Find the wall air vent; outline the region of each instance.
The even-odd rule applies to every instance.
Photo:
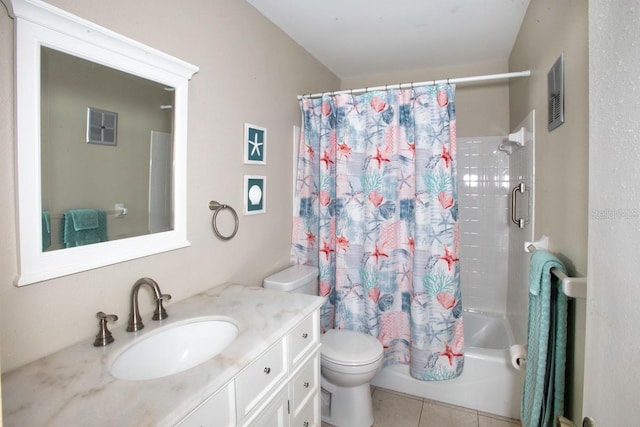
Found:
[[[563,76],[564,60],[564,56],[562,53],[548,73],[548,131],[552,131],[559,126],[564,123],[564,80]]]
[[[90,107],[87,108],[87,143],[98,144],[103,145],[116,146],[118,113],[117,113]]]

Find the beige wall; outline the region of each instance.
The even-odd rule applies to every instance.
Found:
[[[570,275],[587,276],[588,170],[589,135],[588,130],[588,3],[582,0],[559,1],[553,0],[531,0],[530,4],[509,60],[509,69],[513,71],[529,68],[533,75],[528,79],[512,80],[510,84],[510,118],[512,127],[524,118],[532,109],[536,109],[535,148],[535,230],[536,238],[545,233],[551,240],[551,248],[566,264]],[[570,339],[570,353],[572,368],[568,380],[571,385],[566,406],[575,421],[580,421],[583,378],[585,303],[579,300],[570,316],[575,318],[575,339]],[[562,51],[565,59],[565,124],[551,132],[547,132],[547,73]]]
[[[508,81],[500,81],[457,85],[455,97],[456,105],[457,135],[461,137],[480,136],[495,136],[509,134],[509,86]],[[479,63],[448,67],[433,68],[375,75],[357,78],[351,78],[343,79],[341,90],[352,89],[398,83],[421,82],[430,80],[463,77],[490,74],[503,73],[508,71],[507,61],[495,61],[497,62]]]
[[[146,275],[156,279],[164,292],[172,294],[175,302],[226,280],[259,286],[263,277],[288,264],[291,220],[292,127],[301,121],[296,94],[339,88],[340,80],[245,2],[232,0],[180,2],[164,0],[156,2],[152,9],[142,2],[119,0],[100,2],[81,0],[55,0],[54,5],[201,67],[190,83],[188,134],[188,236],[190,247],[19,288],[11,284],[17,275],[15,183],[14,177],[13,42],[13,22],[0,7],[0,203],[4,208],[0,229],[0,319],[2,369],[7,371],[80,340],[90,343],[97,330],[96,311],[119,314],[118,326],[127,321],[129,289],[136,279]],[[208,202],[213,199],[232,205],[240,214],[240,230],[233,240],[225,242],[216,239],[211,230]],[[245,121],[268,128],[267,166],[243,165],[242,141]],[[267,175],[266,214],[242,217],[243,174]],[[151,296],[141,295],[142,312],[151,312]],[[166,308],[171,314],[171,301]]]

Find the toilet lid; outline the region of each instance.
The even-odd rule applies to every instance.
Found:
[[[383,353],[383,347],[379,340],[371,336],[364,333],[347,330],[342,330],[330,329],[321,337],[321,357],[337,364],[348,365],[358,365],[372,363],[380,359]]]

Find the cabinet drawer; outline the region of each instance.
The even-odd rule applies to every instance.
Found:
[[[284,340],[280,340],[254,361],[245,370],[240,373],[236,379],[236,400],[238,420],[243,419],[280,381],[285,378],[287,373],[286,364],[285,344]]]
[[[180,427],[231,427],[236,425],[234,398],[234,383],[231,382],[218,391],[192,412],[177,425]]]
[[[291,427],[320,427],[319,405],[319,387],[315,392],[312,399],[310,399],[307,403],[293,418],[293,422]]]
[[[310,349],[318,343],[319,339],[319,312],[317,311],[306,318],[288,334],[290,349],[290,355],[293,366],[296,366],[304,356],[308,353]]]
[[[293,413],[296,414],[311,394],[316,393],[319,388],[319,357],[316,355],[309,360],[294,377],[291,384],[292,393]]]

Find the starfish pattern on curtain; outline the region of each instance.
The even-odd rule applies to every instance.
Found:
[[[320,294],[328,298],[321,310],[322,331],[332,328],[356,330],[377,337],[385,347],[383,367],[395,363],[410,364],[411,376],[424,380],[443,380],[457,377],[462,371],[464,363],[464,343],[460,286],[458,214],[456,172],[456,129],[453,85],[439,85],[403,90],[374,91],[360,95],[342,94],[314,99],[303,97],[300,101],[303,119],[299,157],[291,256],[292,263],[314,265],[319,268]]]

